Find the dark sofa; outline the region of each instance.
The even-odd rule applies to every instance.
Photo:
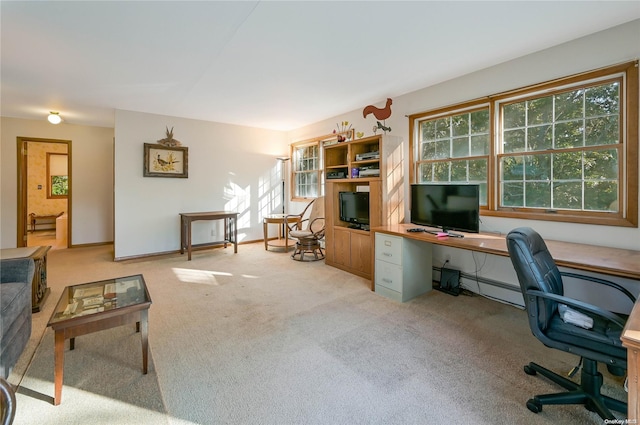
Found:
[[[34,260],[30,258],[17,258],[13,259],[0,259],[0,377],[6,378],[16,363],[30,338],[32,325],[32,311],[31,300],[32,282],[35,270]]]

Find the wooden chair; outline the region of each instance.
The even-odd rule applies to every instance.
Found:
[[[320,197],[311,202],[305,210],[311,206],[311,210],[308,218],[303,218],[293,225],[287,224],[289,227],[289,236],[294,239],[297,239],[295,249],[291,257],[296,260],[301,261],[317,261],[325,258],[324,252],[320,244],[320,240],[324,238],[325,232],[324,203],[324,198]],[[305,260],[305,253],[312,253],[314,257],[309,260]]]

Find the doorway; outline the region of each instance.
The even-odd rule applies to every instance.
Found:
[[[17,247],[44,246],[50,246],[54,249],[64,249],[69,247],[71,242],[71,201],[72,197],[71,158],[71,140],[65,140],[18,137],[17,141],[18,163],[18,206]]]

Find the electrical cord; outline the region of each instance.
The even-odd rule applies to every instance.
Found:
[[[440,279],[438,282],[437,280],[438,286],[442,286],[442,281],[441,283],[442,277],[442,271],[445,267],[446,264],[449,263],[449,259],[445,259],[445,260],[442,265],[440,269]]]
[[[483,269],[486,264],[487,258],[488,256],[489,255],[485,254],[483,263],[479,268],[478,265],[478,259],[477,259],[474,251],[472,251],[472,257],[475,265],[475,269],[474,273],[476,279],[475,280],[478,290],[478,294],[482,296],[486,296],[482,293],[479,283],[479,272]]]

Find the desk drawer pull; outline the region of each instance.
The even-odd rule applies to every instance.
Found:
[[[384,256],[391,257],[394,255],[388,252],[384,252],[382,253]]]
[[[382,278],[381,280],[386,283],[390,283],[389,284],[393,283],[393,280],[391,279],[386,278]]]

